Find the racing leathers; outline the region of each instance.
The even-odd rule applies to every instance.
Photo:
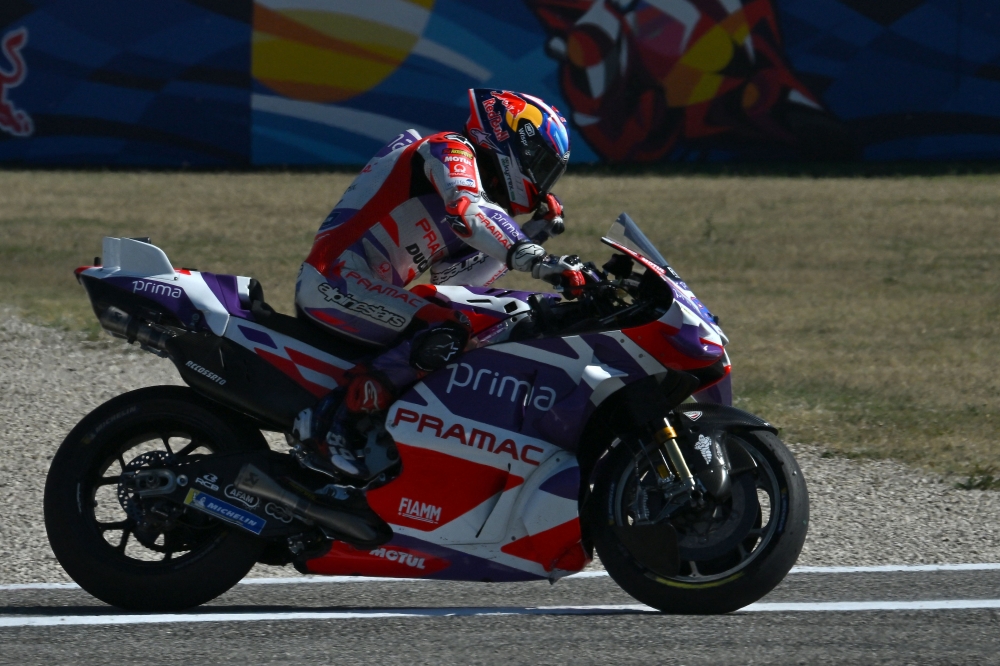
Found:
[[[467,344],[472,331],[465,315],[427,300],[404,288],[429,269],[432,283],[488,286],[509,269],[532,272],[535,277],[575,284],[573,277],[562,277],[579,269],[571,258],[547,257],[541,245],[528,237],[504,209],[488,200],[482,192],[474,148],[461,133],[440,133],[424,138],[410,129],[378,152],[366,165],[320,227],[310,253],[301,268],[296,288],[296,305],[305,316],[336,333],[387,350],[353,372],[345,388],[335,398],[340,406],[325,442],[318,441],[328,424],[317,422],[317,415],[331,406],[325,405],[301,415],[295,431],[300,440],[314,438],[342,474],[364,476],[363,464],[352,455],[336,425],[353,415],[383,411],[400,390],[451,361]],[[561,205],[549,194],[530,226],[538,238],[561,230]]]

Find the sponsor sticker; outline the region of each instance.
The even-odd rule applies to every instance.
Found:
[[[509,135],[502,125],[502,117],[495,108],[495,100],[491,98],[481,102],[487,113],[487,119],[498,141],[506,141],[509,137]]]
[[[380,304],[363,302],[357,299],[351,294],[343,292],[331,285],[325,282],[316,286],[319,292],[327,302],[333,303],[353,313],[388,325],[392,327],[402,329],[408,321],[403,316],[388,310]]]
[[[224,493],[228,498],[241,503],[251,509],[255,509],[260,503],[260,499],[256,496],[235,488],[232,484],[225,487]]]
[[[208,473],[196,478],[195,483],[214,491],[218,491],[219,487],[216,482],[219,480],[216,474]]]
[[[417,570],[425,570],[425,558],[414,554],[404,550],[391,547],[384,546],[367,553],[371,556],[381,558],[390,562],[395,562]]]
[[[693,447],[701,454],[704,459],[706,464],[711,463],[713,456],[713,443],[711,439],[704,435],[699,435],[698,441]]]
[[[133,283],[133,293],[141,293],[149,295],[165,296],[176,299],[182,295],[182,290],[178,287],[154,281],[136,280]]]
[[[266,521],[247,511],[192,488],[188,493],[185,499],[184,504],[225,521],[240,526],[255,534],[260,534],[266,524]]]
[[[398,511],[398,515],[408,518],[432,524],[440,524],[442,509],[440,507],[403,497],[401,500]]]
[[[185,364],[185,366],[191,369],[195,372],[220,385],[221,386],[226,384],[226,380],[218,375],[201,366],[189,360]]]
[[[533,456],[544,453],[544,449],[530,444],[520,444],[509,438],[499,437],[492,432],[472,427],[468,428],[460,423],[455,423],[450,426],[440,418],[433,415],[423,414],[404,408],[398,408],[392,423],[393,428],[402,423],[412,423],[417,433],[433,433],[436,438],[446,441],[452,439],[458,444],[487,451],[496,455],[504,454],[528,464],[538,466],[541,461]],[[404,506],[400,505],[400,515],[414,516],[402,513]],[[408,504],[407,509],[413,509]]]
[[[465,272],[474,270],[477,266],[486,262],[489,257],[484,253],[478,253],[465,259],[459,263],[453,264],[439,271],[432,271],[432,283],[437,284],[442,284]]]
[[[704,413],[700,411],[692,411],[690,412],[682,412],[686,417],[693,421],[697,421]]]
[[[557,395],[555,389],[542,385],[536,385],[512,375],[503,375],[498,371],[486,368],[476,368],[466,362],[446,366],[451,372],[446,391],[449,395],[455,386],[476,393],[481,391],[491,397],[498,399],[505,397],[505,393],[509,393],[509,401],[513,403],[519,399],[524,406],[530,405],[541,411],[550,411],[554,405]],[[485,398],[480,392],[477,397]]]
[[[270,516],[284,523],[291,523],[293,519],[293,514],[287,509],[271,502],[268,502],[265,506],[265,513]]]

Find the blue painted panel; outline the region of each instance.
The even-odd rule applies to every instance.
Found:
[[[573,162],[713,161],[810,158],[889,159],[997,159],[1000,130],[1000,5],[994,0],[763,0],[698,0],[695,12],[671,15],[666,2],[593,0],[436,0],[428,11],[408,0],[370,0],[360,3],[310,1],[308,13],[269,0],[5,0],[0,15],[0,163],[164,166],[364,163],[391,134],[413,126],[430,131],[461,128],[468,114],[466,90],[471,87],[507,88],[532,93],[557,106],[572,123]],[[253,94],[288,101],[254,111]],[[27,30],[27,43],[17,43],[20,29]]]

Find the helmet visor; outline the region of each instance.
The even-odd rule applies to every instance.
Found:
[[[527,145],[522,149],[525,164],[521,166],[542,195],[547,193],[550,189],[566,170],[566,160],[561,159],[536,131],[532,136],[525,137]]]

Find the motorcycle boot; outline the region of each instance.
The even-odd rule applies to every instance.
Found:
[[[292,431],[293,456],[305,467],[325,474],[335,479],[355,483],[363,483],[371,479],[372,473],[365,460],[367,451],[373,451],[375,441],[381,444],[384,437],[378,437],[374,425],[378,420],[370,418],[385,411],[392,400],[392,395],[382,380],[367,372],[356,373],[346,388],[337,389],[313,406],[302,411],[296,418]]]

